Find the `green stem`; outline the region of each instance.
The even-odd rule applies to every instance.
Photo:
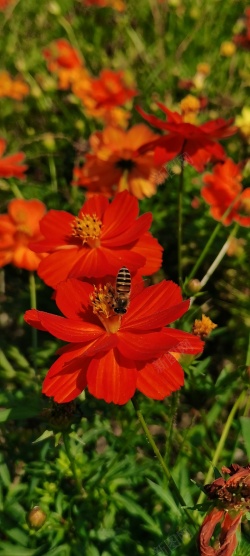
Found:
[[[77,470],[74,457],[73,456],[71,452],[70,440],[69,436],[67,432],[63,432],[62,435],[65,448],[65,451],[70,463],[71,469],[75,482],[78,494],[83,496],[84,492],[80,478],[78,477]]]
[[[164,458],[165,462],[169,462],[171,444],[173,433],[173,431],[174,423],[180,399],[180,391],[176,391],[175,393],[174,391],[170,399],[171,403],[170,416],[170,421],[168,429],[168,434],[166,442],[165,452],[165,456]]]
[[[11,180],[9,180],[9,185],[12,192],[17,199],[22,199],[24,198],[21,192],[16,184]]]
[[[30,300],[30,306],[32,309],[36,309],[37,307],[36,292],[36,288],[35,277],[34,272],[30,272],[29,275],[29,280]],[[32,327],[32,341],[33,355],[33,359],[35,371],[37,370],[36,356],[37,352],[37,329],[36,329]]]
[[[133,400],[131,400],[135,410],[138,418],[145,434],[152,448],[154,453],[158,460],[166,477],[169,482],[170,487],[172,487],[175,498],[178,502],[183,508],[187,516],[190,523],[196,527],[196,525],[186,506],[185,500],[183,498],[169,470],[158,448],[157,447],[143,416],[141,410],[136,406],[136,402]]]
[[[56,168],[53,156],[50,155],[49,158],[49,165],[51,180],[52,190],[53,192],[57,192],[58,191],[58,187],[57,178]]]
[[[246,390],[244,390],[235,402],[228,417],[214,455],[213,459],[206,476],[204,484],[209,484],[213,477],[214,472],[214,468],[217,464],[224,446],[235,415],[247,394]],[[201,504],[205,500],[206,496],[205,492],[201,492],[197,502],[197,504]]]
[[[182,288],[182,215],[183,201],[184,179],[184,169],[183,162],[181,162],[181,170],[179,182],[178,195],[178,278],[179,284]]]
[[[219,231],[222,225],[224,225],[224,219],[227,217],[231,210],[233,206],[239,199],[241,194],[237,195],[237,196],[226,210],[221,219],[216,226],[208,241],[189,275],[186,279],[186,282],[188,282],[195,276],[197,271],[205,258]]]

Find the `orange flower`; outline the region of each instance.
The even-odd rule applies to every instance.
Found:
[[[39,221],[45,213],[46,209],[45,205],[38,200],[31,200],[13,199],[8,206],[8,214],[0,215],[0,268],[10,263],[17,267],[32,271],[36,270],[44,254],[37,255],[29,249],[29,244],[31,240],[36,240],[40,239]]]
[[[29,86],[21,79],[17,78],[13,79],[7,71],[0,71],[0,97],[7,97],[12,98],[16,100],[22,100],[25,95],[29,94]]]
[[[108,69],[104,69],[98,78],[92,78],[88,81],[83,78],[74,81],[72,88],[75,95],[80,98],[89,115],[99,118],[106,119],[108,118],[108,113],[115,107],[123,105],[137,94],[137,91],[126,84],[125,76],[123,71],[114,72],[114,71]]]
[[[203,340],[211,333],[213,329],[215,329],[218,325],[212,322],[212,320],[207,316],[203,314],[202,315],[202,319],[195,319],[193,327],[193,334],[198,336]]]
[[[110,197],[116,193],[126,189],[139,199],[146,197],[150,197],[156,192],[157,184],[164,180],[158,171],[158,167],[154,165],[153,156],[153,151],[149,151],[142,155],[138,155],[138,148],[145,143],[152,141],[158,137],[145,124],[139,124],[134,126],[128,131],[121,130],[110,126],[103,130],[93,133],[90,138],[90,145],[92,153],[86,155],[86,164],[82,167],[75,167],[73,185],[86,187],[90,193],[101,192]]]
[[[121,0],[83,0],[83,4],[90,7],[94,6],[102,8],[103,7],[110,7],[117,10],[118,11],[124,11],[125,7],[125,5],[123,1]]]
[[[25,154],[21,152],[0,158],[0,177],[7,178],[16,177],[14,178],[23,179],[25,178],[24,173],[28,167],[20,164],[23,160],[25,156]],[[0,139],[0,157],[2,156],[5,150],[6,146],[6,142],[4,139]]]
[[[211,206],[210,210],[211,214],[216,220],[220,220],[227,209],[232,205],[229,213],[223,220],[224,225],[228,225],[235,221],[244,226],[250,226],[250,188],[243,189],[241,181],[242,181],[242,176],[241,171],[242,164],[236,164],[229,158],[223,163],[219,163],[214,166],[212,174],[205,174],[203,180],[205,184],[201,191],[202,196]]]
[[[50,44],[48,47],[43,50],[43,54],[47,62],[48,69],[53,73],[57,74],[59,82],[59,89],[68,89],[75,80],[88,80],[89,75],[87,71],[84,67],[84,64],[80,54],[74,49],[66,39],[58,39]]]

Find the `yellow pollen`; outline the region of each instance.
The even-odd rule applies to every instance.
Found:
[[[100,219],[98,218],[96,214],[90,215],[81,213],[79,217],[76,217],[71,225],[72,227],[72,236],[81,240],[82,244],[87,243],[91,247],[98,247],[100,244],[100,238],[102,223]]]
[[[205,315],[203,314],[201,320],[197,319],[194,321],[193,330],[193,334],[198,336],[202,339],[206,338],[211,332],[211,331],[217,327],[217,324],[213,323],[211,319]]]
[[[115,333],[119,330],[121,322],[121,316],[114,313],[113,308],[114,301],[115,295],[115,291],[112,285],[109,283],[103,286],[97,286],[99,287],[94,286],[94,290],[92,294],[90,294],[90,300],[93,307],[93,313],[97,315],[104,327],[108,333]]]

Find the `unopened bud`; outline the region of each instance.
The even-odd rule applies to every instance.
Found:
[[[36,506],[28,513],[27,518],[27,522],[30,527],[38,530],[39,529],[43,526],[47,518],[47,517],[46,513],[38,506]]]
[[[201,288],[201,284],[199,280],[197,279],[193,279],[189,281],[188,286],[188,290],[192,293],[197,293],[199,292]]]

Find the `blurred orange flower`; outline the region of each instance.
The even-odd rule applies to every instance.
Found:
[[[92,153],[86,155],[86,162],[83,167],[75,167],[74,174],[73,185],[86,187],[91,194],[98,192],[102,193],[109,197],[113,196],[117,193],[127,189],[131,193],[140,200],[146,197],[150,197],[156,192],[157,186],[166,176],[166,172],[162,175],[158,167],[154,163],[154,155],[152,150],[142,155],[138,155],[138,148],[145,143],[152,141],[158,137],[144,124],[138,124],[126,131],[112,127],[107,127],[102,131],[98,131],[92,134],[90,138],[90,145]]]
[[[206,174],[203,178],[205,185],[201,191],[202,197],[211,205],[210,212],[213,217],[217,220],[221,219],[228,208],[232,205],[229,214],[223,218],[223,224],[228,225],[235,221],[244,226],[250,226],[250,188],[243,189],[242,183],[241,164],[236,164],[228,157],[225,162],[214,165],[213,174]]]
[[[84,77],[74,81],[72,88],[75,95],[81,100],[89,115],[107,120],[109,112],[115,107],[123,105],[137,94],[137,91],[126,83],[125,75],[123,71],[118,71],[116,72],[108,69],[104,69],[98,78],[92,78],[88,80]]]
[[[24,173],[28,167],[27,165],[21,165],[26,155],[22,152],[17,153],[3,157],[2,156],[6,148],[6,142],[4,139],[0,139],[0,177],[5,178],[9,178],[13,177],[21,179],[25,179]]]
[[[31,271],[36,270],[41,260],[46,255],[43,253],[38,255],[29,249],[29,244],[31,240],[37,240],[41,238],[39,224],[40,219],[44,216],[46,209],[45,205],[40,200],[33,200],[13,199],[8,205],[8,214],[0,215],[0,268],[10,263],[17,267]]]
[[[4,11],[12,2],[12,0],[0,0],[0,11]]]
[[[22,100],[24,96],[29,95],[29,86],[21,79],[17,78],[13,79],[7,71],[0,71],[0,97],[7,97],[12,98],[16,100]]]
[[[89,7],[94,6],[102,8],[103,7],[112,7],[112,8],[117,10],[118,11],[124,11],[125,7],[125,5],[123,1],[121,0],[83,0],[83,3],[84,5]]]
[[[58,39],[50,44],[48,47],[43,50],[43,54],[47,62],[47,66],[50,71],[58,76],[59,86],[60,89],[68,89],[75,80],[83,80],[88,79],[89,75],[84,65],[83,59],[76,49],[74,49],[66,39]]]

